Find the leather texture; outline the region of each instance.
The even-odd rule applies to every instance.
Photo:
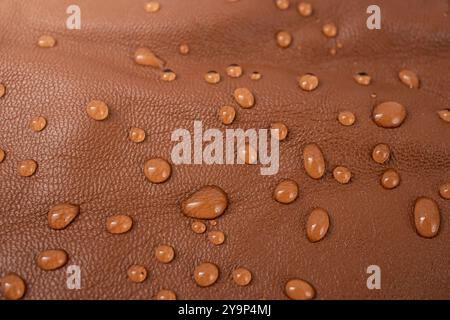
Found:
[[[76,0],[81,9],[81,30],[66,30],[66,9],[73,1],[48,0],[44,1],[6,0],[0,1],[0,82],[6,86],[6,95],[0,99],[0,146],[7,154],[0,166],[0,276],[15,271],[27,284],[25,299],[152,299],[161,288],[173,290],[179,299],[286,299],[283,286],[291,278],[306,279],[316,290],[316,299],[450,299],[449,201],[439,197],[439,186],[450,181],[450,124],[438,118],[436,111],[450,107],[450,24],[448,0],[377,1],[382,15],[382,30],[368,30],[366,9],[373,1],[310,0],[315,11],[311,17],[299,16],[294,0],[288,10],[279,10],[271,0],[241,0],[233,3],[225,0],[160,0],[161,11],[151,14],[144,11],[145,1],[113,0]],[[284,122],[289,129],[287,140],[280,142],[280,171],[274,176],[260,176],[259,165],[172,165],[172,177],[165,183],[154,185],[143,174],[144,161],[158,157],[170,160],[172,131],[180,127],[193,131],[193,120],[202,120],[205,128],[268,128],[272,122]],[[213,246],[204,234],[194,234],[190,226],[193,221],[182,214],[180,204],[187,196],[204,185],[219,185],[228,195],[230,204],[215,226],[207,225],[209,230],[222,230],[227,237],[223,245]],[[420,237],[415,230],[413,216],[414,200],[422,195],[434,199],[440,208],[441,222],[439,233],[433,240]],[[37,267],[36,256],[45,249],[65,249],[69,256],[68,264],[81,266],[81,290],[68,290],[66,268],[46,272]],[[409,113],[403,125],[395,129],[379,128],[370,117],[375,104],[392,100],[402,103]],[[66,230],[51,230],[46,222],[49,208],[64,201],[80,205],[80,214]],[[307,143],[318,143],[326,159],[326,174],[321,180],[312,180],[303,169],[302,150]],[[309,243],[304,224],[314,207],[323,207],[330,213],[330,230],[321,242]],[[178,75],[174,82],[160,81],[160,70],[135,64],[132,56],[138,47],[148,47]],[[212,287],[201,288],[192,280],[194,267],[208,260],[220,268],[220,278]],[[280,179],[293,179],[299,184],[299,198],[288,206],[274,201],[271,194]],[[129,214],[135,222],[131,231],[121,235],[108,234],[104,225],[107,216]],[[94,121],[87,116],[84,106],[95,98],[108,104],[110,115],[105,121]],[[255,94],[256,105],[250,109],[239,108],[231,94],[238,87],[247,87]],[[382,189],[379,176],[388,168],[394,168],[401,175],[401,184],[393,190]],[[393,158],[382,166],[371,159],[372,148],[380,142],[390,145]],[[174,246],[176,257],[170,264],[159,263],[154,256],[155,246],[166,243]],[[127,268],[134,263],[146,266],[150,277],[139,285],[127,279]],[[416,71],[421,81],[420,89],[410,89],[399,81],[398,72],[405,68]],[[318,89],[308,93],[298,87],[297,76],[308,72],[317,75],[320,81]],[[241,288],[232,281],[231,272],[242,265],[253,273],[252,284]],[[377,264],[381,269],[381,290],[368,290],[366,267]],[[37,173],[28,179],[17,175],[17,162],[30,158],[38,162]],[[332,169],[339,164],[348,167],[354,176],[348,185],[340,185],[333,179]],[[217,116],[222,105],[233,105],[238,113],[233,124],[225,127]],[[357,121],[351,128],[340,125],[335,116],[344,109],[356,113]],[[278,30],[290,31],[294,41],[286,50],[276,45],[275,35]],[[130,127],[144,128],[148,138],[138,145],[127,140]],[[40,115],[47,118],[48,125],[40,134],[28,129],[29,120]],[[45,34],[53,35],[58,43],[51,49],[38,48],[36,39]],[[335,22],[339,35],[332,40],[321,33],[323,23]],[[224,72],[229,64],[240,64],[245,74],[234,80]],[[352,75],[364,71],[373,77],[370,86],[357,85]],[[223,80],[214,86],[202,79],[210,70],[219,71]],[[182,43],[189,44],[189,55],[181,55],[177,50]],[[254,70],[263,74],[259,82],[248,78]],[[333,56],[329,53],[338,40],[342,45]]]

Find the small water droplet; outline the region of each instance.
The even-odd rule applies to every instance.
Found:
[[[219,116],[223,124],[228,125],[232,123],[234,121],[236,113],[235,109],[231,106],[224,106],[220,108],[219,112]]]
[[[92,100],[87,104],[86,109],[88,116],[95,120],[100,121],[101,121],[107,118],[109,113],[109,109],[107,105],[103,101],[97,100]]]
[[[58,249],[54,250],[47,250],[43,251],[38,255],[37,259],[37,263],[38,267],[42,269],[47,271],[51,270],[55,270],[62,267],[67,263],[68,257],[67,253],[64,250]]]
[[[252,279],[252,275],[250,271],[248,269],[241,267],[236,269],[232,271],[232,277],[235,283],[240,286],[246,286],[250,283]]]
[[[18,275],[14,273],[10,273],[0,278],[0,291],[7,300],[19,300],[25,295],[26,287],[24,280]]]
[[[316,179],[320,179],[324,175],[325,171],[325,161],[322,152],[319,147],[315,144],[309,144],[304,147],[303,156],[304,166],[307,173],[310,177]]]
[[[189,54],[190,50],[189,46],[186,44],[182,44],[179,46],[179,50],[180,54],[185,55]]]
[[[391,169],[387,169],[383,174],[381,178],[381,182],[382,186],[386,189],[393,189],[397,187],[399,185],[400,181],[400,177],[398,173],[395,170]]]
[[[375,146],[372,152],[372,159],[376,162],[380,164],[382,164],[388,161],[390,157],[390,149],[388,145],[384,144],[379,144]]]
[[[232,64],[226,68],[226,72],[229,77],[236,78],[241,77],[241,76],[243,72],[242,67],[238,65],[234,64]]]
[[[4,96],[6,92],[6,87],[2,84],[0,82],[0,98]]]
[[[176,295],[173,291],[169,290],[160,290],[156,295],[156,300],[175,300],[177,299]]]
[[[240,160],[246,164],[253,165],[257,163],[258,155],[256,150],[248,143],[244,143],[246,144],[239,145],[237,149],[237,153]]]
[[[324,238],[328,231],[330,222],[329,220],[329,216],[326,210],[321,208],[315,208],[310,214],[308,218],[306,227],[307,235],[309,241],[314,242],[319,241]]]
[[[42,35],[38,40],[38,46],[42,48],[51,48],[55,46],[56,42],[56,41],[52,36],[46,35]]]
[[[311,16],[312,12],[313,12],[313,8],[311,4],[306,2],[300,2],[297,7],[299,14],[305,17]]]
[[[208,240],[213,244],[217,246],[223,244],[225,240],[225,236],[223,232],[219,231],[210,231],[208,234]]]
[[[416,229],[419,235],[423,236],[421,237],[431,238],[437,235],[440,225],[440,215],[439,208],[437,204],[433,199],[425,197],[421,197],[416,200],[414,210],[414,217]]]
[[[340,184],[345,184],[349,183],[352,175],[351,174],[350,170],[348,168],[341,166],[337,166],[333,171],[333,176],[337,182],[342,183]]]
[[[19,163],[17,169],[19,175],[23,177],[29,177],[33,175],[36,171],[37,167],[37,162],[31,159],[27,159],[20,162]]]
[[[291,299],[296,300],[308,300],[313,299],[315,295],[315,291],[313,287],[307,282],[303,280],[297,279],[292,279],[294,280],[290,280],[286,283],[285,290],[286,295]]]
[[[195,192],[182,202],[182,212],[187,216],[192,218],[203,219],[214,219],[218,217],[223,214],[228,205],[227,194],[220,188],[216,186],[204,186]]]
[[[134,60],[137,64],[145,66],[150,66],[156,68],[162,68],[165,64],[163,60],[156,56],[150,49],[146,48],[138,48],[135,52],[134,56]]]
[[[216,226],[218,224],[217,220],[210,220],[209,223],[211,226]]]
[[[164,263],[169,263],[174,259],[175,253],[175,252],[172,246],[166,245],[159,245],[155,250],[155,256],[158,261]]]
[[[439,191],[440,194],[442,198],[446,199],[450,199],[450,182],[448,183],[446,183],[440,186]]]
[[[345,126],[350,126],[354,124],[356,119],[355,115],[352,112],[348,111],[343,111],[338,114],[338,120],[340,123],[341,124]]]
[[[293,202],[294,201],[295,201],[298,196],[298,186],[296,182],[292,180],[282,180],[276,187],[273,194],[273,198],[277,201],[284,204],[288,204]]]
[[[206,226],[204,223],[199,221],[196,221],[192,223],[191,228],[194,233],[200,234],[205,232],[207,227]]]
[[[48,223],[51,228],[56,230],[60,230],[65,228],[78,216],[79,212],[79,207],[75,205],[67,203],[62,203],[64,204],[59,204],[51,207],[48,213]]]
[[[390,102],[385,102],[378,105],[374,108],[373,113],[373,119],[376,124],[381,127],[388,128],[395,128],[400,126],[403,122],[406,117],[406,110],[404,106],[397,102],[389,101]]]
[[[333,48],[330,48],[329,53],[334,56],[335,54],[336,56],[337,50],[335,47],[331,47]]]
[[[285,140],[287,136],[288,132],[288,128],[287,127],[284,123],[278,122],[277,123],[273,123],[271,126],[271,129],[275,129],[278,130],[278,134],[274,137],[277,139],[281,141]]]
[[[241,107],[245,109],[253,107],[255,103],[255,99],[254,96],[250,90],[246,88],[237,88],[236,90],[235,88],[233,95],[236,101]]]
[[[299,85],[301,88],[302,89],[306,91],[311,91],[315,90],[318,86],[319,85],[319,81],[318,77],[312,74],[304,74],[306,75],[302,75],[298,80]]]
[[[109,233],[114,234],[122,234],[127,232],[132,228],[133,222],[132,218],[126,215],[113,215],[115,216],[111,216],[106,219],[106,228]]]
[[[47,119],[41,116],[37,116],[39,117],[36,117],[31,120],[29,125],[30,129],[36,132],[40,132],[41,131],[46,127],[47,123]]]
[[[210,71],[206,73],[204,77],[205,81],[211,84],[216,84],[220,82],[221,78],[220,74],[218,72],[214,71]]]
[[[250,79],[255,81],[260,80],[262,76],[259,72],[256,71],[250,74]]]
[[[194,279],[197,284],[201,287],[206,287],[210,286],[216,282],[219,276],[219,271],[218,267],[214,264],[206,262],[197,266],[194,271]]]
[[[141,283],[146,280],[147,276],[147,271],[145,267],[140,265],[132,265],[127,271],[128,279],[135,283]]]
[[[137,143],[143,142],[145,140],[146,134],[144,130],[140,128],[134,127],[132,127],[129,132],[129,136],[128,136],[130,141]]]
[[[275,0],[276,5],[278,8],[278,9],[282,10],[286,10],[288,9],[290,5],[290,1],[288,0]]]
[[[447,122],[450,122],[450,109],[446,109],[438,111],[438,116],[443,120]]]
[[[160,3],[156,1],[151,1],[147,3],[146,2],[144,9],[145,7],[145,11],[149,13],[154,13],[159,11],[160,9]]]
[[[322,30],[323,34],[327,37],[331,38],[336,37],[338,30],[337,31],[337,26],[333,23],[328,23],[324,25],[323,24]]]
[[[358,84],[366,86],[370,85],[371,81],[371,76],[364,72],[359,72],[353,76],[354,79]]]
[[[399,72],[398,76],[401,82],[407,86],[412,89],[415,88],[415,89],[419,88],[420,81],[416,73],[410,70],[408,70],[404,69]]]
[[[343,43],[341,41],[337,40],[336,43],[336,47],[339,49],[343,48]]]
[[[285,31],[279,31],[276,35],[276,39],[278,46],[280,46],[282,48],[286,48],[290,46],[292,42],[292,36],[289,32]]]
[[[169,69],[165,69],[162,73],[161,76],[161,80],[169,82],[174,81],[176,78],[176,73]]]
[[[170,178],[171,174],[171,165],[165,160],[160,158],[151,159],[146,161],[144,165],[144,173],[148,180],[153,183],[161,183],[166,181]]]

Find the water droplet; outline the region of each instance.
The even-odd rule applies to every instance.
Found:
[[[239,159],[246,164],[250,164],[249,165],[258,163],[257,162],[257,151],[248,143],[246,143],[242,145],[239,145],[237,151]]]
[[[278,134],[274,137],[277,139],[281,141],[285,139],[286,138],[288,133],[288,129],[286,125],[284,123],[278,122],[277,123],[273,123],[271,126],[271,129],[275,129],[278,130]]]
[[[37,168],[37,162],[31,159],[27,159],[29,160],[24,160],[19,163],[18,166],[17,171],[18,169],[18,174],[23,177],[28,177],[32,176],[35,172]]]
[[[338,120],[340,123],[341,124],[345,126],[349,126],[353,125],[356,119],[355,115],[352,112],[348,111],[343,111],[338,114]]]
[[[39,132],[41,131],[46,127],[47,123],[47,119],[41,116],[39,116],[34,118],[30,121],[29,127],[30,127],[32,131]]]
[[[146,161],[144,165],[144,173],[148,180],[153,183],[160,183],[164,182],[170,178],[171,172],[171,165],[165,160],[160,158],[151,159]]]
[[[316,179],[320,179],[324,175],[325,171],[325,161],[322,152],[319,147],[315,144],[309,144],[304,147],[303,154],[304,166],[307,173],[310,177]]]
[[[176,295],[173,291],[169,290],[160,290],[156,295],[156,300],[176,300]]]
[[[306,91],[311,91],[315,90],[318,86],[319,85],[319,81],[318,77],[312,74],[304,74],[306,75],[302,75],[298,80],[299,85],[301,88],[302,89]]]
[[[100,121],[101,121],[107,118],[109,113],[109,109],[107,105],[102,101],[98,100],[92,100],[87,104],[86,109],[88,116],[95,120]]]
[[[156,1],[151,1],[145,4],[145,11],[149,13],[154,13],[160,10],[160,3]]]
[[[236,113],[235,109],[231,106],[224,106],[220,108],[219,113],[219,117],[220,117],[223,124],[228,125],[232,123],[234,121]]]
[[[214,71],[210,71],[206,73],[204,77],[205,81],[211,84],[216,84],[220,82],[221,78],[220,74],[218,72]]]
[[[277,44],[282,48],[286,48],[289,47],[292,42],[292,36],[289,32],[285,31],[279,31],[276,35]]]
[[[337,40],[336,43],[336,47],[339,49],[343,48],[343,43],[341,41]]]
[[[311,15],[313,11],[313,8],[311,4],[309,3],[304,2],[300,2],[297,7],[297,9],[300,15],[307,17]]]
[[[241,267],[236,269],[232,272],[232,276],[235,283],[240,286],[246,286],[250,283],[252,279],[252,275],[250,271],[248,269]]]
[[[390,157],[390,149],[388,145],[384,144],[379,144],[375,146],[372,153],[372,157],[374,161],[380,164],[382,164],[388,161]]]
[[[185,55],[189,54],[190,50],[189,46],[186,44],[182,44],[179,46],[179,50],[180,54]]]
[[[315,291],[313,287],[307,282],[303,280],[298,279],[294,279],[287,282],[285,288],[285,292],[287,296],[291,299],[296,300],[308,300],[313,299],[315,295]]]
[[[129,135],[129,137],[128,135],[130,141],[137,143],[143,142],[145,140],[146,134],[144,130],[140,128],[134,127],[133,126],[130,130]]]
[[[403,122],[406,117],[406,110],[404,106],[396,102],[391,101],[385,102],[378,105],[374,108],[373,113],[373,118],[376,124],[381,127],[388,128],[395,128],[400,126]]]
[[[161,80],[169,82],[174,81],[176,79],[176,75],[173,71],[169,69],[165,69],[162,73],[161,76]]]
[[[205,232],[207,227],[206,226],[204,223],[199,221],[196,221],[192,223],[191,228],[194,233],[200,234]]]
[[[51,270],[55,270],[62,267],[63,266],[67,263],[68,257],[67,253],[63,250],[59,249],[57,250],[49,250],[43,251],[38,255],[37,259],[37,263],[38,267],[42,269],[47,271]]]
[[[6,92],[6,87],[2,84],[0,82],[0,98],[4,96]]]
[[[228,66],[226,70],[226,72],[229,77],[236,78],[240,77],[242,74],[243,73],[242,68],[241,66],[235,64],[231,64],[233,65]]]
[[[219,231],[210,231],[208,234],[208,240],[213,244],[217,246],[223,244],[225,240],[225,236],[223,232]]]
[[[0,149],[0,162],[1,164],[4,160],[6,156],[6,154],[4,150],[2,149]]]
[[[441,119],[447,122],[450,122],[450,111],[449,109],[446,109],[438,111],[438,114]]]
[[[38,40],[38,46],[42,48],[51,48],[55,46],[56,42],[56,41],[52,36],[46,35],[42,35]]]
[[[439,208],[436,202],[432,199],[425,197],[421,197],[416,200],[414,210],[414,217],[416,229],[419,235],[423,237],[430,238],[436,236],[439,230],[440,222],[440,215]]]
[[[145,267],[140,265],[132,265],[127,271],[128,279],[135,283],[141,283],[146,280],[147,276],[147,271]]]
[[[164,61],[157,57],[150,49],[146,48],[139,48],[135,51],[134,58],[135,62],[140,65],[149,66],[156,68],[161,68],[165,65]]]
[[[220,188],[216,186],[204,186],[195,192],[182,202],[182,212],[187,216],[192,218],[203,219],[214,219],[222,215],[227,207],[228,203],[227,194]]]
[[[327,37],[331,38],[336,37],[337,33],[337,26],[333,23],[328,23],[324,25],[323,24],[322,30],[323,34]]]
[[[330,221],[329,220],[329,216],[326,210],[321,208],[315,208],[310,214],[308,219],[306,228],[307,232],[307,237],[311,242],[315,242],[319,241],[324,238],[329,228]]]
[[[250,75],[250,79],[256,81],[261,79],[262,75],[258,72],[254,71],[256,72],[254,72],[251,74]]]
[[[210,286],[216,282],[219,276],[219,270],[217,266],[211,263],[206,262],[199,265],[195,268],[194,273],[194,277],[195,281],[199,286],[204,287]]]
[[[289,8],[290,2],[289,0],[276,0],[275,2],[277,7],[281,10],[285,10]]]
[[[255,100],[254,96],[249,89],[245,88],[239,88],[235,89],[233,94],[236,101],[241,107],[245,109],[254,107],[255,102]]]
[[[216,226],[218,224],[217,220],[210,220],[209,223],[211,226]]]
[[[377,94],[375,93],[371,93],[371,97],[374,98],[378,97],[377,96]]]
[[[397,187],[399,185],[400,181],[400,177],[398,173],[395,170],[391,169],[387,169],[383,174],[381,178],[381,182],[382,186],[386,189],[393,189]]]
[[[8,300],[17,300],[21,299],[24,295],[26,290],[25,282],[20,276],[14,273],[10,273],[0,278],[0,290],[5,298]]]
[[[133,222],[132,218],[130,216],[124,215],[113,215],[115,216],[111,216],[106,219],[106,228],[109,233],[114,234],[122,234],[127,232],[132,228]]]
[[[364,72],[359,72],[353,76],[354,79],[358,84],[366,86],[370,84],[371,82],[371,76]]]
[[[169,263],[174,259],[175,253],[173,247],[168,245],[159,245],[155,250],[155,256],[157,260],[163,263]]]
[[[335,47],[331,47],[333,48],[330,48],[329,53],[330,51],[330,54],[334,56],[335,54],[336,56],[337,51]]]
[[[59,204],[51,207],[48,213],[48,223],[51,228],[56,230],[60,230],[65,228],[76,218],[79,213],[79,208],[78,206],[66,203],[62,203],[64,204]]]
[[[415,89],[419,88],[419,79],[416,73],[410,70],[409,70],[403,69],[405,70],[401,70],[398,75],[401,82],[410,88],[415,88]]]
[[[442,198],[446,199],[450,199],[450,182],[448,183],[446,183],[440,186],[439,191],[440,194]]]
[[[293,202],[298,196],[298,186],[296,182],[292,180],[282,180],[276,187],[273,194],[274,199],[279,202],[284,204],[288,204]]]
[[[341,166],[337,166],[333,171],[333,176],[337,182],[342,183],[340,184],[345,184],[349,183],[350,180],[352,175],[351,174],[350,170],[348,168]]]

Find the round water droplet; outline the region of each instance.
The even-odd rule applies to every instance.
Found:
[[[241,267],[234,270],[233,270],[232,274],[233,280],[237,285],[242,286],[246,286],[250,283],[252,279],[252,275],[250,271],[248,269]]]
[[[290,46],[292,42],[292,36],[289,32],[285,31],[279,31],[276,35],[276,39],[278,46],[280,46],[282,48],[286,48]]]
[[[414,217],[417,233],[423,237],[430,238],[436,236],[439,230],[440,224],[440,215],[439,208],[436,202],[432,199],[425,197],[421,197],[416,200],[414,210]]]
[[[297,7],[299,14],[305,17],[307,17],[311,15],[313,11],[313,8],[311,4],[306,2],[300,2]]]
[[[393,189],[397,187],[399,185],[400,181],[400,177],[398,173],[395,170],[391,169],[387,169],[383,174],[381,178],[381,182],[382,186],[386,189]]]
[[[176,295],[173,291],[169,290],[160,290],[156,295],[156,300],[176,300]]]
[[[218,217],[223,214],[228,205],[227,194],[220,188],[216,186],[204,186],[195,192],[182,202],[181,208],[183,213],[187,216],[192,218],[203,219],[214,219]]]
[[[150,49],[146,48],[138,48],[135,52],[134,56],[134,60],[137,64],[145,66],[150,66],[156,68],[161,68],[165,65],[164,61],[157,57]]]
[[[403,69],[405,70],[401,70],[398,75],[401,82],[407,86],[412,89],[415,88],[415,89],[419,88],[419,79],[416,73],[412,72],[414,71]]]
[[[288,133],[288,129],[287,127],[284,123],[278,122],[277,123],[273,123],[271,126],[271,129],[275,129],[278,130],[278,134],[275,135],[275,138],[281,141],[286,139]]]
[[[0,162],[1,164],[4,160],[6,156],[6,154],[4,150],[2,149],[0,149]]]
[[[205,81],[211,84],[216,84],[220,82],[221,78],[220,74],[218,72],[214,71],[210,71],[206,73],[204,77]]]
[[[400,126],[403,122],[406,117],[406,110],[404,106],[396,102],[391,101],[385,102],[378,105],[374,108],[373,113],[373,117],[374,121],[378,126],[386,128],[395,128]]]
[[[333,176],[337,182],[342,183],[340,184],[345,184],[349,183],[352,175],[351,174],[350,170],[348,168],[341,166],[337,166],[333,171]]]
[[[51,229],[60,230],[65,228],[78,216],[79,212],[79,207],[72,204],[64,203],[53,206],[49,211],[48,214],[48,223]]]
[[[115,216],[111,216],[106,219],[106,228],[109,233],[114,234],[122,234],[127,232],[132,228],[133,222],[132,218],[126,215],[113,215]]]
[[[194,273],[194,279],[197,284],[201,287],[206,287],[210,286],[216,282],[219,276],[219,270],[217,266],[211,263],[206,262],[199,265],[195,268]]]
[[[254,71],[256,72],[254,72],[251,74],[250,75],[250,79],[256,81],[261,79],[262,75],[258,72]]]
[[[331,38],[336,37],[337,33],[337,26],[333,23],[328,23],[324,25],[323,24],[322,30],[323,34],[327,37]]]
[[[41,116],[37,116],[39,117],[36,117],[31,120],[29,125],[30,129],[36,132],[40,132],[41,131],[45,128],[47,124],[47,120],[43,117]]]
[[[340,123],[341,124],[345,126],[350,126],[354,124],[356,119],[355,115],[352,112],[348,111],[343,111],[338,114],[338,120]]]
[[[46,35],[42,35],[38,40],[38,46],[42,48],[51,48],[55,46],[56,42],[56,41],[52,36]]]
[[[289,8],[290,2],[289,0],[275,0],[276,6],[281,10],[285,10]]]
[[[174,259],[175,253],[175,252],[172,246],[166,245],[159,245],[155,250],[155,256],[157,260],[163,263],[169,263]]]
[[[225,236],[223,232],[219,231],[210,231],[208,234],[208,240],[213,244],[217,246],[223,244],[225,240]]]
[[[446,183],[440,186],[439,191],[440,194],[442,198],[446,199],[450,199],[450,182],[448,183]]]
[[[438,111],[438,114],[441,119],[447,122],[450,122],[450,109],[446,109]]]
[[[384,144],[379,144],[375,146],[372,153],[372,159],[376,162],[380,164],[382,164],[388,161],[390,157],[390,149],[388,145]]]
[[[199,221],[196,221],[192,223],[191,228],[194,233],[200,234],[205,232],[207,227],[206,226],[204,223]]]
[[[129,134],[128,136],[130,141],[137,143],[143,142],[145,140],[146,134],[144,130],[140,128],[134,127],[132,127],[129,132]]]
[[[318,77],[312,74],[304,74],[306,75],[302,75],[298,80],[298,81],[300,88],[306,91],[311,91],[315,90],[318,86],[319,85],[319,81]]]
[[[307,282],[303,280],[298,279],[294,279],[287,282],[285,288],[285,292],[287,296],[291,299],[296,300],[308,300],[313,299],[315,295],[315,291],[313,287]]]
[[[189,54],[190,50],[189,46],[186,44],[182,44],[179,46],[179,50],[180,54],[185,55]]]
[[[235,88],[233,95],[237,103],[244,109],[253,107],[255,103],[255,100],[254,96],[249,89],[245,88],[237,88],[236,90]]]
[[[355,74],[353,77],[354,79],[358,84],[366,86],[370,84],[371,82],[371,78],[368,74],[364,72],[362,72]]]
[[[133,282],[137,283],[141,283],[146,280],[147,276],[147,271],[145,267],[140,265],[132,265],[127,271],[128,278]]]
[[[27,159],[29,160],[24,160],[19,163],[17,169],[19,175],[23,177],[29,177],[33,175],[36,171],[37,167],[37,162],[31,159]]]
[[[162,73],[161,76],[161,80],[169,82],[174,81],[176,79],[176,75],[173,71],[169,69],[165,69]]]
[[[241,163],[250,164],[256,164],[257,162],[257,153],[256,149],[252,147],[249,143],[245,143],[244,145],[239,145],[237,151],[238,156],[241,162]]]
[[[329,228],[330,221],[329,220],[329,216],[326,210],[321,208],[315,208],[310,214],[308,218],[306,227],[307,235],[309,241],[314,242],[319,241],[324,238]]]
[[[171,174],[171,165],[165,160],[160,158],[151,159],[146,161],[144,165],[144,173],[148,180],[153,183],[160,183],[164,182],[168,180]]]
[[[2,84],[0,82],[0,98],[4,96],[6,92],[6,87]]]
[[[305,146],[303,152],[303,156],[304,166],[307,173],[310,177],[316,179],[320,179],[324,175],[325,171],[325,161],[322,152],[319,147],[315,144],[309,144]]]
[[[160,9],[160,3],[156,1],[151,1],[147,3],[146,2],[144,9],[145,7],[145,11],[149,13],[154,13],[159,11]]]
[[[10,273],[0,278],[0,291],[7,300],[18,300],[22,298],[25,294],[26,288],[24,280],[18,275],[14,273]]]
[[[298,196],[298,186],[296,182],[292,180],[282,180],[276,187],[273,194],[274,199],[279,202],[284,204],[288,204],[293,202]]]
[[[219,116],[223,124],[228,125],[232,123],[234,121],[236,113],[235,109],[231,106],[224,106],[220,108],[219,112]]]
[[[229,77],[236,78],[241,77],[242,73],[243,73],[242,68],[241,66],[235,64],[231,64],[233,65],[228,66],[226,70],[226,72]]]
[[[209,220],[209,224],[212,226],[216,226],[218,224],[217,220]]]
[[[107,105],[102,101],[98,100],[92,100],[87,104],[86,109],[88,116],[95,120],[100,121],[101,121],[107,118],[109,113],[109,109]]]
[[[57,250],[49,250],[43,251],[38,255],[37,260],[37,264],[39,268],[49,271],[50,270],[55,270],[62,267],[67,263],[68,257],[67,253],[63,250],[59,249]]]

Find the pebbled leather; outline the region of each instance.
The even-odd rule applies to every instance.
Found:
[[[450,24],[448,0],[377,1],[382,15],[382,30],[368,30],[366,25],[368,1],[311,0],[314,10],[312,17],[300,17],[294,0],[288,10],[279,10],[270,0],[243,0],[231,3],[225,0],[160,0],[161,11],[151,14],[144,11],[144,1],[76,1],[81,9],[81,30],[65,29],[67,1],[48,0],[44,1],[6,0],[0,2],[0,82],[6,86],[6,95],[0,99],[0,146],[7,154],[0,166],[0,276],[12,271],[24,278],[28,289],[24,299],[151,299],[161,289],[173,289],[179,299],[285,299],[284,286],[289,279],[300,278],[312,283],[318,299],[450,299],[449,201],[439,197],[439,186],[450,180],[450,125],[439,118],[436,111],[450,107]],[[258,165],[172,165],[172,177],[165,184],[151,184],[143,174],[144,161],[153,158],[170,159],[172,131],[180,127],[192,130],[193,120],[202,120],[205,128],[226,128],[217,116],[220,106],[231,105],[237,109],[236,119],[229,128],[269,128],[272,122],[284,122],[290,130],[285,141],[280,142],[280,169],[277,175],[261,176]],[[217,185],[227,193],[230,204],[215,226],[207,224],[209,230],[222,230],[226,236],[225,244],[213,247],[205,234],[196,234],[189,228],[193,221],[182,214],[180,203],[203,185]],[[440,208],[441,220],[439,235],[432,239],[420,238],[414,229],[413,202],[422,195],[434,199]],[[401,102],[409,113],[401,127],[393,129],[378,128],[371,119],[372,108],[378,103],[391,100]],[[52,205],[66,202],[80,205],[80,214],[66,230],[51,230],[47,223],[47,213]],[[312,180],[303,169],[302,150],[307,143],[318,143],[326,159],[326,173],[321,180]],[[134,64],[133,55],[138,47],[148,47],[178,75],[174,82],[161,82],[159,70]],[[330,214],[330,228],[324,240],[311,244],[306,237],[306,222],[310,211],[320,206]],[[66,266],[54,271],[42,271],[35,262],[39,252],[50,249],[64,249],[70,258]],[[220,278],[212,287],[198,288],[193,279],[194,267],[208,260],[220,268]],[[283,179],[292,179],[299,184],[299,198],[288,206],[272,200],[273,188]],[[105,225],[106,217],[120,214],[132,216],[134,224],[130,232],[120,235],[108,234]],[[106,121],[95,122],[86,115],[85,105],[95,98],[108,104],[110,113]],[[233,90],[245,86],[253,92],[256,102],[252,109],[240,109],[233,99]],[[387,168],[394,168],[401,176],[401,184],[393,190],[383,190],[378,179]],[[371,159],[372,148],[380,142],[390,145],[393,158],[382,166]],[[406,67],[418,73],[421,83],[419,90],[410,89],[398,80],[398,72]],[[127,268],[135,263],[146,266],[150,277],[139,285],[127,280]],[[81,290],[66,289],[66,267],[76,264],[81,267]],[[242,288],[234,284],[230,273],[241,265],[253,272],[252,284]],[[296,77],[307,72],[317,75],[320,81],[318,89],[308,93],[299,88]],[[366,288],[367,266],[380,265],[382,277],[380,291]],[[154,248],[165,243],[175,248],[175,259],[169,264],[159,263],[154,256]],[[32,158],[39,164],[36,174],[26,179],[16,173],[17,162]],[[333,179],[332,169],[340,164],[349,168],[353,175],[351,183],[342,186]],[[343,127],[336,119],[339,110],[352,110],[358,118],[352,127]],[[277,47],[274,34],[283,29],[293,35],[293,42],[287,50]],[[148,137],[138,145],[127,140],[130,127],[144,128]],[[47,128],[38,134],[28,128],[29,120],[40,115],[47,118]],[[323,23],[334,22],[338,28],[337,39],[325,38],[320,31]],[[37,39],[47,33],[58,41],[53,49],[38,48]],[[229,64],[239,64],[245,72],[238,79],[227,77],[225,70]],[[359,71],[373,76],[370,86],[357,85],[352,76]],[[223,80],[214,86],[202,79],[209,70],[219,71]],[[189,55],[179,55],[178,46],[185,43],[190,47]],[[263,74],[260,81],[252,81],[248,76],[255,70]],[[338,39],[343,45],[333,56],[329,52]]]

